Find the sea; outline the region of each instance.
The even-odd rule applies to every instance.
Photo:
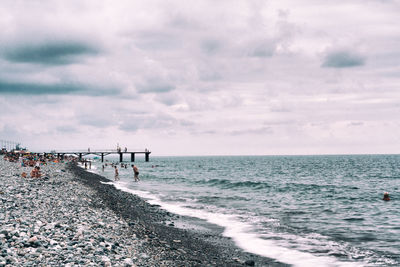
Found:
[[[239,247],[248,252],[274,259],[280,262],[296,266],[400,266],[400,155],[325,155],[321,156],[213,156],[179,157],[152,157],[149,163],[139,158],[133,163],[138,166],[140,173],[140,182],[134,181],[132,168],[129,161],[127,169],[119,167],[119,181],[114,182],[114,170],[110,165],[111,161],[117,162],[117,158],[108,157],[107,167],[103,170],[101,161],[95,159],[91,170],[109,179],[112,186],[139,196],[156,205],[175,214],[197,218],[222,228],[224,236],[228,237]],[[391,201],[382,200],[384,192],[389,192]]]

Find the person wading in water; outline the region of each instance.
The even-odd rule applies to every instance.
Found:
[[[138,168],[134,165],[132,165],[132,169],[133,168],[135,183],[136,182],[140,181],[139,177],[139,173]]]
[[[119,175],[117,166],[115,166],[115,181],[119,180]]]

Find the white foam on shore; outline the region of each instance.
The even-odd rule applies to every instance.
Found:
[[[80,163],[78,162],[77,166],[81,168],[86,170],[87,171],[92,173],[96,173],[97,175],[98,171],[96,170],[98,170],[97,166],[94,166],[96,165],[92,162],[91,168],[89,170],[89,167],[85,168],[84,163]]]
[[[149,192],[131,189],[126,187],[127,183],[115,183],[111,182],[109,183],[101,182],[104,184],[112,184],[119,190],[134,194],[138,196],[146,199],[148,203],[159,205],[161,208],[178,215],[199,218],[204,220],[210,223],[224,227],[223,235],[232,239],[237,246],[248,252],[266,257],[275,259],[283,263],[290,264],[296,266],[363,266],[363,263],[349,262],[345,262],[339,261],[332,257],[326,256],[316,256],[310,253],[304,252],[280,246],[276,241],[263,239],[259,234],[251,233],[252,224],[240,221],[239,216],[218,213],[214,213],[205,211],[188,208],[178,203],[167,203],[162,201],[156,196]]]
[[[110,185],[114,185],[114,183],[112,182],[106,182],[100,181],[100,183]]]

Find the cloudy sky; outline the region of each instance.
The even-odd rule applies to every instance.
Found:
[[[232,0],[196,1],[105,1],[33,1],[3,0],[0,5],[0,139],[15,140],[33,150],[61,149],[114,148],[118,143],[129,148],[148,148],[156,155],[240,155],[377,153],[400,153],[400,0],[348,0],[328,1],[322,0],[236,1]]]

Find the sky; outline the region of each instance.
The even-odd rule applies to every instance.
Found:
[[[0,6],[0,130],[0,139],[17,141],[34,151],[82,149],[115,149],[117,144],[130,150],[148,148],[154,156],[181,155],[298,155],[321,154],[391,154],[400,152],[400,0],[345,0],[331,1],[317,0],[241,1],[233,0],[171,1],[167,0],[123,1],[94,0],[90,1],[35,1],[3,0]]]

